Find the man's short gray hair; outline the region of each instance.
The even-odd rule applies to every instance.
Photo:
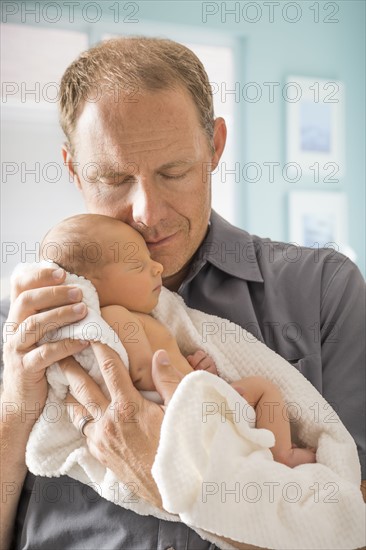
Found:
[[[70,152],[73,153],[73,136],[81,109],[86,101],[95,101],[100,93],[108,93],[115,96],[121,91],[127,95],[127,99],[132,101],[135,92],[171,89],[186,89],[196,105],[201,125],[212,148],[213,141],[214,117],[212,91],[207,74],[201,62],[191,50],[184,46],[171,40],[145,37],[125,37],[105,41],[82,53],[66,70],[62,78],[60,92],[60,123],[68,141]]]

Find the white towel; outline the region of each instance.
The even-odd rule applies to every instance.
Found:
[[[149,514],[172,521],[182,521],[194,528],[201,536],[223,548],[233,548],[220,540],[221,536],[262,547],[280,549],[351,549],[361,547],[365,541],[365,508],[359,488],[361,477],[356,445],[337,415],[312,385],[291,365],[240,327],[241,340],[236,339],[238,327],[225,320],[226,342],[222,341],[220,330],[203,331],[203,327],[222,327],[223,320],[187,307],[179,296],[164,289],[153,316],[169,327],[184,355],[202,348],[213,357],[222,378],[203,372],[194,372],[185,377],[178,387],[166,411],[162,426],[160,441],[152,472],[161,494],[165,511],[161,511],[143,501],[131,502],[131,487],[119,484],[120,490],[116,492],[117,477],[90,455],[85,441],[70,422],[62,402],[67,390],[67,382],[56,364],[48,370],[50,389],[44,412],[31,433],[27,448],[27,465],[33,474],[53,477],[65,474],[93,487],[106,499],[144,515]],[[274,461],[270,449],[275,439],[271,431],[254,429],[253,409],[223,380],[232,381],[251,375],[262,375],[280,386],[292,424],[293,438],[304,445],[317,447],[317,463],[303,465],[292,469]],[[79,284],[89,309],[88,316],[81,322],[58,331],[54,338],[70,337],[102,340],[116,350],[127,365],[126,351],[109,326],[100,318],[97,294],[90,282],[69,274],[64,284]],[[75,357],[102,386],[107,393],[90,347]],[[57,422],[50,422],[48,410],[57,412]],[[314,403],[319,414],[314,422]]]

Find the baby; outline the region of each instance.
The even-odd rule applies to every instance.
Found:
[[[205,369],[212,373],[218,374],[213,360],[201,350],[186,358],[181,353],[175,339],[168,329],[149,314],[157,305],[162,285],[163,266],[152,259],[148,248],[142,236],[128,225],[116,219],[101,215],[91,214],[84,214],[71,217],[61,222],[48,232],[42,243],[42,255],[45,259],[54,261],[69,272],[84,276],[92,282],[98,293],[102,317],[114,330],[125,347],[129,358],[131,380],[138,390],[155,391],[151,370],[152,357],[155,351],[164,348],[168,353],[172,363],[184,376],[195,369]],[[275,445],[271,449],[274,459],[291,467],[301,464],[315,462],[315,453],[313,449],[298,448],[291,444],[290,425],[283,417],[282,413],[284,405],[279,388],[263,377],[250,376],[230,384],[257,410],[256,428],[267,428],[275,434]],[[280,406],[268,407],[269,403]]]

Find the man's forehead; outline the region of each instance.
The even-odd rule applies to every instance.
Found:
[[[151,163],[156,167],[171,164],[177,165],[195,161],[200,154],[205,137],[199,128],[187,128],[185,132],[179,132],[175,129],[170,130],[164,129],[149,130],[143,131],[139,130],[135,133],[90,131],[86,134],[81,130],[75,138],[76,150],[91,161],[106,169],[122,162],[126,164],[131,163],[132,169],[134,163],[140,164],[142,160],[147,163]]]
[[[101,136],[89,134],[88,138],[83,140],[85,153],[84,160],[90,162],[90,170],[93,171],[93,163],[104,173],[113,173],[122,172],[121,167],[123,165],[123,172],[136,173],[141,163],[153,169],[172,169],[194,164],[199,159],[202,148],[202,134],[189,131],[179,138],[175,132],[166,132],[160,139],[156,135],[144,140],[141,134],[129,138],[124,134],[120,139],[105,135]],[[83,147],[78,145],[78,139],[76,143],[77,150],[82,153]]]
[[[126,147],[134,143],[143,148],[145,144],[152,148],[161,146],[164,141],[176,139],[178,133],[192,138],[202,132],[196,108],[191,98],[181,91],[170,90],[153,93],[146,93],[131,103],[125,103],[122,98],[115,102],[112,98],[104,97],[94,103],[86,103],[80,114],[77,124],[78,134],[82,133],[84,140],[88,135],[95,138],[102,133],[106,137],[118,138],[119,142]]]

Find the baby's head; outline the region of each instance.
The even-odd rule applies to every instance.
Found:
[[[68,272],[83,276],[91,281],[97,289],[101,308],[108,305],[121,305],[132,311],[148,313],[157,305],[162,283],[161,275],[164,267],[159,263],[152,260],[149,251],[143,238],[138,232],[120,220],[97,214],[82,214],[65,219],[50,230],[43,240],[41,247],[41,255],[43,259],[54,261]]]

